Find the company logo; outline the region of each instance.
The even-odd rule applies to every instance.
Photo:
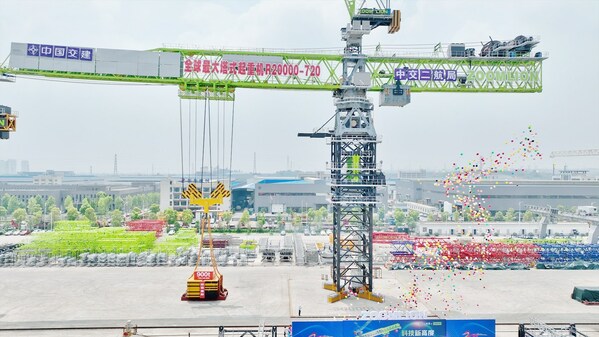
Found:
[[[480,333],[470,333],[469,331],[465,331],[462,335],[462,336],[467,337],[478,337],[487,336],[486,334]]]

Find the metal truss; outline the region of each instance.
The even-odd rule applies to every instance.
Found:
[[[225,74],[216,71],[210,67],[208,72],[203,72],[203,68],[193,69],[198,71],[185,72],[185,65],[181,70],[181,76],[177,78],[167,78],[152,76],[138,76],[111,74],[95,74],[45,70],[0,68],[0,73],[52,77],[65,79],[179,85],[183,93],[182,98],[198,98],[192,93],[204,91],[208,88],[227,88],[231,90],[238,88],[249,88],[335,91],[342,87],[343,69],[343,56],[323,54],[221,50],[196,50],[169,48],[160,48],[155,51],[177,52],[181,54],[183,64],[187,59],[202,63],[206,61],[215,66],[232,57],[239,59],[276,59],[279,64],[295,70],[292,74],[277,73],[272,71],[268,74],[259,74],[241,71],[239,67],[234,67]],[[542,62],[545,58],[518,57],[514,58],[486,57],[374,57],[369,57],[364,69],[371,73],[372,84],[365,90],[372,91],[381,91],[384,84],[395,84],[395,69],[456,71],[457,79],[449,81],[440,81],[416,79],[407,79],[401,83],[410,86],[411,92],[504,92],[525,93],[542,91]],[[224,97],[216,96],[215,99],[235,99],[231,94]]]

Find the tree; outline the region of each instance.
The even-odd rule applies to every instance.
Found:
[[[294,213],[292,216],[292,222],[294,226],[299,226],[301,223],[301,217],[298,213]]]
[[[7,209],[8,209],[8,204],[11,198],[11,196],[9,194],[5,193],[0,199],[0,205]]]
[[[321,225],[322,225],[328,214],[328,210],[326,207],[322,206],[316,213],[315,217],[315,221]]]
[[[114,199],[114,208],[118,210],[123,210],[124,205],[124,201],[122,197],[118,196]]]
[[[230,211],[224,211],[222,215],[223,220],[225,221],[227,225],[229,224],[232,218],[232,212]]]
[[[8,211],[4,206],[0,206],[0,218],[4,218],[8,213]]]
[[[457,210],[453,212],[452,216],[452,220],[455,221],[459,221],[460,217],[460,212]]]
[[[31,224],[33,225],[37,225],[41,223],[42,222],[43,214],[41,210],[34,212],[31,217]]]
[[[402,225],[405,221],[405,213],[400,209],[395,209],[393,213],[393,216],[395,220],[396,225]]]
[[[435,221],[435,217],[433,213],[429,213],[427,216],[427,221],[431,222],[434,221]]]
[[[67,219],[71,221],[78,219],[79,213],[75,207],[74,206],[70,206],[67,210],[66,215],[67,213]]]
[[[137,220],[142,219],[141,211],[138,207],[134,207],[132,211],[131,218],[133,220]]]
[[[419,220],[419,216],[420,216],[419,212],[412,210],[411,209],[408,213],[408,217],[414,221],[416,221],[415,222]]]
[[[82,201],[81,205],[79,209],[79,211],[81,214],[85,214],[86,209],[92,207],[88,199],[89,198],[84,198]]]
[[[28,200],[27,209],[28,214],[33,215],[38,212],[42,212],[42,208],[38,201],[35,197],[32,197]]]
[[[307,212],[307,220],[311,223],[313,223],[316,217],[316,211],[314,209],[310,208],[309,208]]]
[[[524,213],[523,218],[523,220],[526,222],[530,222],[534,221],[534,213],[529,210],[528,210]]]
[[[450,214],[446,212],[442,212],[441,215],[441,219],[443,222],[447,222],[451,214]]]
[[[157,214],[160,210],[160,206],[157,204],[154,204],[150,205],[149,209],[151,213]]]
[[[505,221],[511,222],[509,221],[515,221],[516,217],[514,209],[510,208],[511,209],[508,209],[505,215]]]
[[[128,195],[125,197],[125,201],[124,205],[125,211],[127,211],[131,210],[134,206],[133,205],[133,197],[132,195]]]
[[[98,212],[96,212],[100,215],[107,215],[113,200],[111,196],[105,196],[107,195],[100,197],[98,200],[97,206]]]
[[[494,221],[499,221],[497,222],[505,221],[505,218],[502,212],[501,211],[497,211],[494,216]]]
[[[50,210],[50,219],[51,223],[57,221],[61,220],[61,213],[59,208],[55,206],[53,206]]]
[[[168,224],[175,224],[177,221],[177,213],[175,210],[171,209],[167,209],[164,211],[165,219]]]
[[[184,210],[183,211],[181,217],[183,224],[188,225],[193,221],[194,217],[194,215],[191,209],[186,209]]]
[[[12,216],[16,223],[19,224],[24,221],[27,217],[27,213],[25,209],[21,208],[17,208],[12,214]]]
[[[24,206],[22,202],[15,196],[11,196],[8,202],[7,209],[7,210],[9,213],[13,213],[16,209],[20,208],[24,208]]]
[[[52,208],[56,206],[56,201],[54,197],[53,196],[49,196],[46,201],[45,204],[45,209],[48,211],[52,209]]]
[[[39,194],[34,197],[36,202],[40,207],[40,209],[43,209],[44,205],[44,202],[41,196],[41,194],[40,196]]]
[[[124,221],[123,212],[119,209],[115,209],[111,214],[111,226],[114,227],[118,227],[122,226]]]
[[[74,207],[74,205],[72,197],[69,195],[64,199],[63,203],[63,207],[66,211],[67,210],[72,207]]]
[[[240,224],[245,226],[246,225],[249,223],[249,219],[250,219],[248,210],[246,209],[245,208],[240,219]]]
[[[265,214],[262,212],[261,212],[256,215],[256,217],[259,230],[260,229],[262,229],[266,221]]]
[[[97,222],[97,217],[95,211],[92,207],[89,207],[85,209],[85,211],[84,216],[90,221],[93,223]]]

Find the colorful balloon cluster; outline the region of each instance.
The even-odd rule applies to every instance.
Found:
[[[536,134],[531,125],[522,133],[505,143],[512,146],[508,151],[492,152],[487,156],[477,152],[474,158],[463,165],[452,163],[453,170],[443,179],[436,182],[440,186],[444,187],[446,196],[451,196],[454,205],[458,206],[457,216],[471,221],[477,225],[486,224],[490,216],[491,205],[481,195],[484,191],[478,186],[483,180],[487,181],[498,175],[513,174],[525,171],[524,162],[542,159]],[[483,280],[484,269],[474,263],[469,270],[463,270],[457,269],[458,264],[449,257],[441,241],[432,240],[427,244],[413,251],[419,266],[425,265],[427,270],[409,270],[411,280],[405,289],[402,289],[399,298],[406,308],[416,308],[421,303],[443,303],[432,307],[436,311],[445,312],[460,310],[463,299],[456,287],[459,281],[470,279]],[[494,229],[485,230],[487,240],[491,239]],[[503,180],[503,184],[513,184],[509,180]],[[486,246],[481,244],[480,249],[484,250]],[[495,181],[495,186],[499,185],[499,181]],[[480,252],[484,256],[486,252]],[[440,300],[436,296],[441,296]]]

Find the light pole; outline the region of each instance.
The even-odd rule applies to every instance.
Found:
[[[518,221],[520,224],[521,220],[521,205],[522,201],[519,201],[518,206],[519,204],[518,211]]]

